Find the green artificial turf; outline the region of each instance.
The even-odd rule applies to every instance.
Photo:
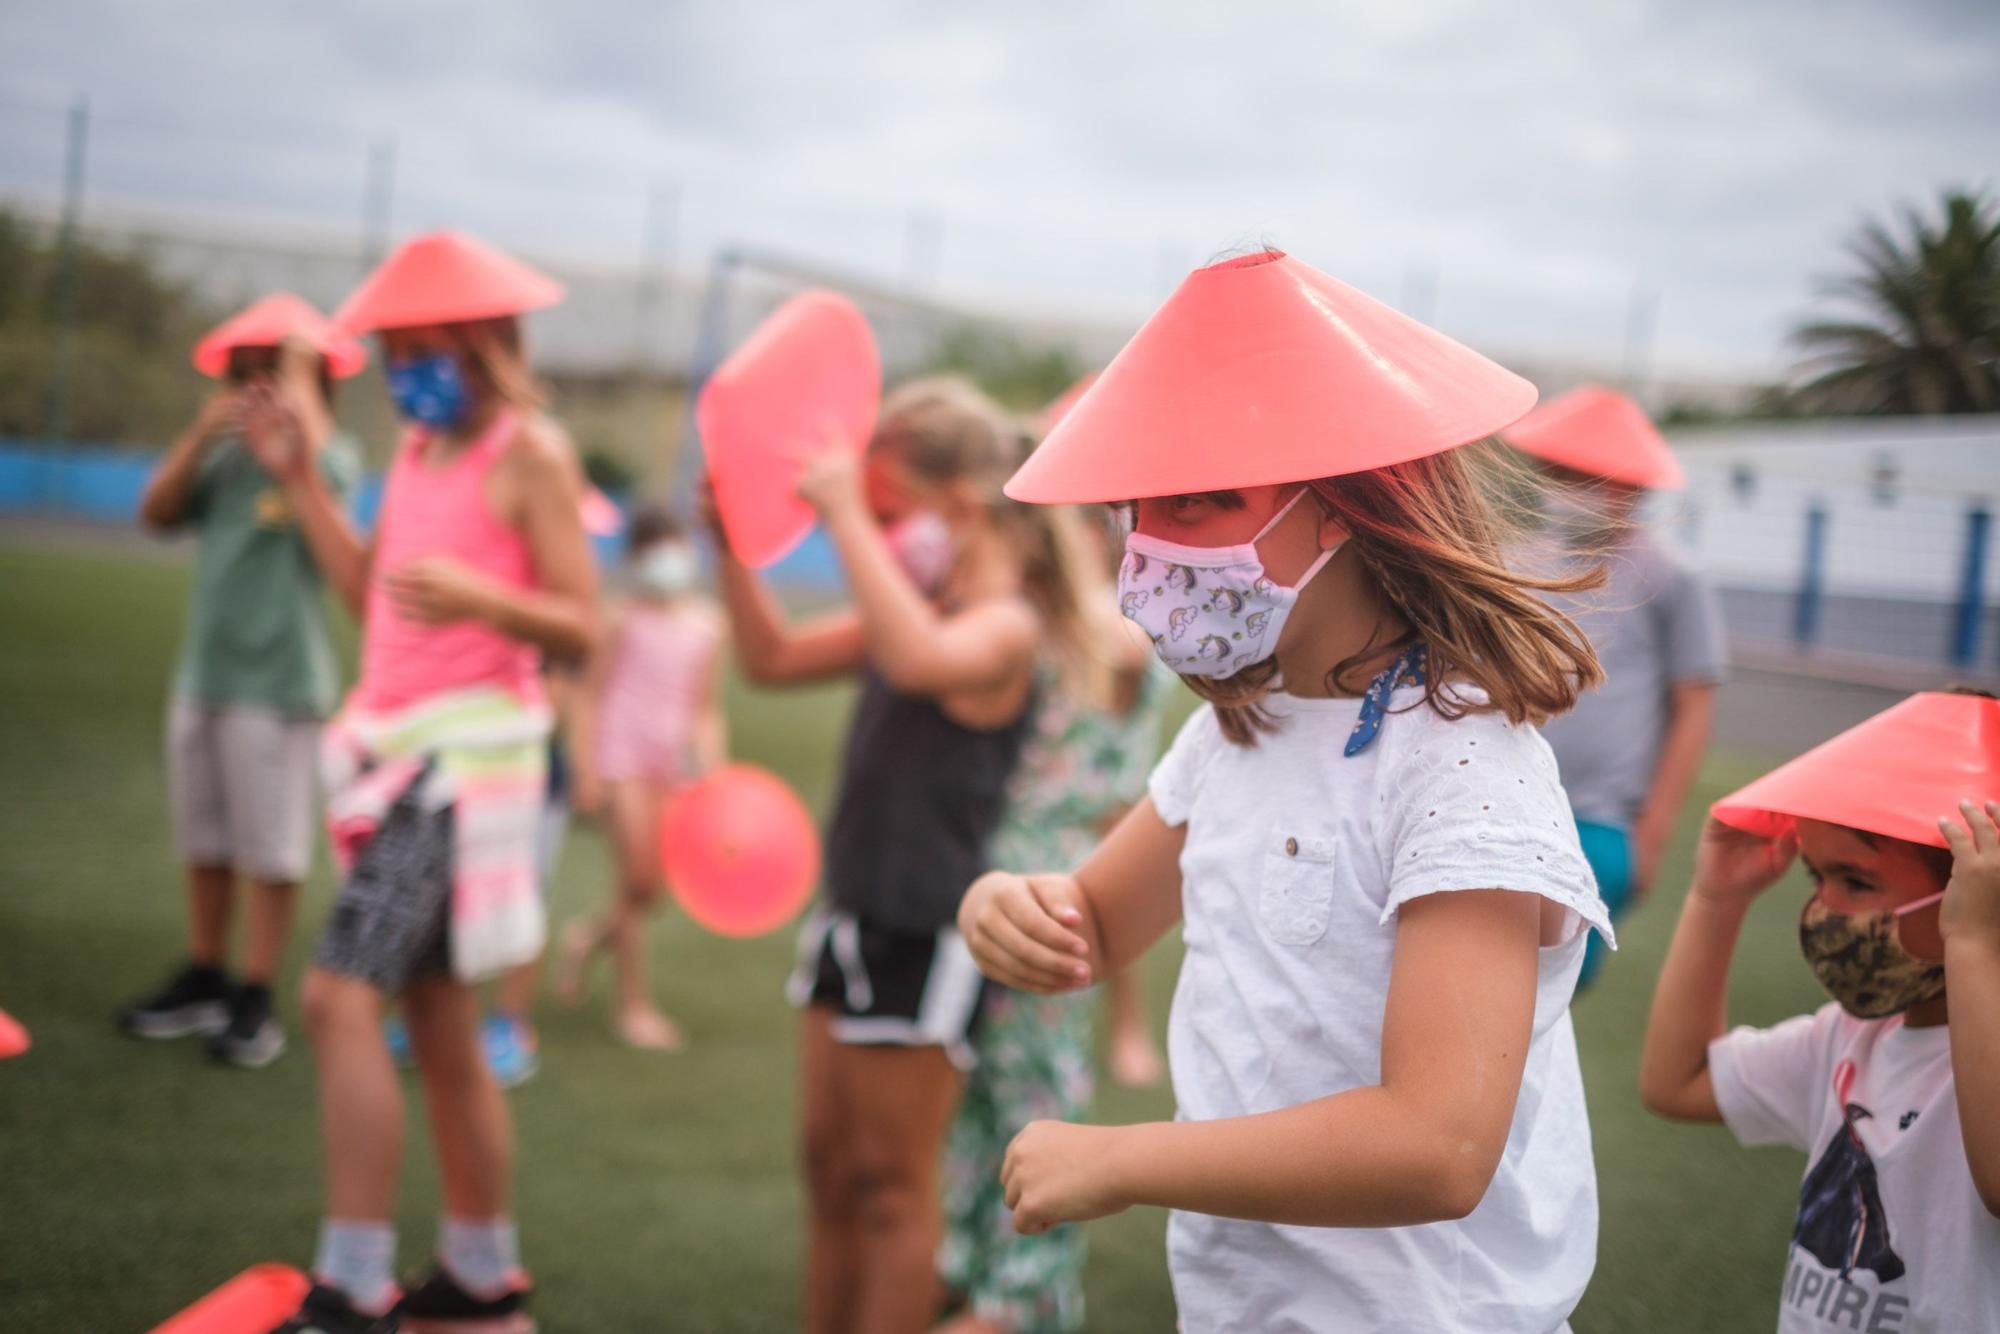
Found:
[[[0,1067],[0,1331],[141,1331],[250,1263],[309,1259],[320,1197],[313,1082],[302,1040],[272,1069],[252,1074],[210,1066],[196,1044],[138,1044],[114,1033],[117,1005],[160,981],[180,950],[181,886],[167,835],[161,752],[162,710],[188,581],[179,563],[18,547],[0,547],[0,1006],[31,1027],[35,1049]],[[520,1145],[519,1217],[547,1331],[775,1331],[797,1327],[802,1199],[794,1167],[792,1020],[778,993],[791,954],[788,935],[727,943],[671,917],[656,930],[659,989],[693,1041],[680,1057],[641,1056],[614,1045],[605,1027],[603,976],[584,1010],[543,1009],[543,1072],[512,1097]],[[1800,1166],[1795,1154],[1738,1151],[1721,1130],[1664,1125],[1640,1109],[1633,1090],[1647,999],[1689,860],[1685,837],[1670,859],[1661,896],[1625,921],[1625,948],[1576,1011],[1594,1127],[1603,1212],[1597,1277],[1573,1324],[1577,1332],[1769,1329]],[[733,690],[731,716],[736,754],[779,771],[823,809],[847,696],[840,689],[774,694]],[[1171,1331],[1160,1214],[1136,1211],[1091,1227],[1090,1329]],[[1779,889],[1752,915],[1736,980],[1738,1016],[1761,1023],[1817,1003],[1791,934],[1797,895]],[[553,894],[558,921],[596,904],[609,880],[607,847],[592,828],[573,830]],[[431,1237],[435,1194],[428,1150],[414,1104],[402,1219],[405,1264],[420,1260]],[[1097,1114],[1110,1122],[1171,1114],[1166,1095],[1105,1089]],[[287,975],[294,978],[328,900],[324,865],[310,884]],[[1759,758],[1721,756],[1704,773],[1702,801],[1751,775]],[[1171,942],[1146,964],[1159,1020],[1172,982]]]

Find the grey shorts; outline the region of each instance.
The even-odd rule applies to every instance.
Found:
[[[428,768],[392,804],[371,840],[363,847],[341,887],[315,953],[315,965],[359,979],[392,996],[401,993],[411,981],[450,974],[449,932],[453,881],[453,809],[426,805],[423,795]]]
[[[208,705],[176,697],[169,709],[166,748],[171,812],[175,839],[184,862],[192,866],[225,867],[259,880],[287,883],[303,881],[309,868],[316,820],[316,770],[320,722],[253,705]]]

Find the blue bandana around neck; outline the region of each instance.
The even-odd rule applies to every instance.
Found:
[[[1405,686],[1421,686],[1426,685],[1427,645],[1422,639],[1413,642],[1387,667],[1375,676],[1363,695],[1358,718],[1344,747],[1344,756],[1351,757],[1363,752],[1377,737],[1387,714],[1387,707],[1394,689]]]

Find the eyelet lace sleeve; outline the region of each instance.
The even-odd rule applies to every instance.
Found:
[[[1377,789],[1378,819],[1390,888],[1381,919],[1386,924],[1402,904],[1421,895],[1467,889],[1504,889],[1535,893],[1567,907],[1611,942],[1610,921],[1579,845],[1573,819],[1551,749],[1533,727],[1511,725],[1498,714],[1480,713],[1449,721],[1421,706],[1400,716],[1386,734],[1399,743],[1384,759],[1385,774]]]

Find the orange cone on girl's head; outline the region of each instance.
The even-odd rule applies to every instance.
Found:
[[[266,1334],[295,1312],[310,1290],[310,1282],[301,1271],[279,1264],[261,1264],[246,1270],[178,1314],[153,1329],[150,1334]]]
[[[204,375],[220,377],[227,372],[230,352],[237,348],[275,348],[288,336],[300,336],[325,358],[329,369],[337,379],[358,374],[366,365],[368,352],[361,342],[326,318],[308,302],[286,291],[265,296],[216,327],[198,341],[193,352],[193,366]]]
[[[1267,251],[1201,268],[1188,277],[1058,422],[1005,489],[1010,498],[1031,503],[1103,502],[1292,482],[1364,471],[1440,452],[1489,436],[1520,418],[1536,401],[1531,383],[1453,340],[1280,251]]]
[[[1041,410],[1033,421],[1038,433],[1044,436],[1060,422],[1098,379],[1102,371],[1093,370],[1084,374]]]
[[[559,303],[567,293],[564,285],[464,232],[445,230],[414,237],[394,250],[343,303],[333,318],[341,328],[356,334],[394,328],[411,328],[520,314]]]
[[[2000,701],[1981,696],[1928,692],[1916,695],[1838,735],[1714,804],[1711,812],[1723,823],[1763,837],[1775,837],[1789,830],[1797,819],[1819,820],[1917,844],[1947,846],[1937,821],[1956,816],[1960,800],[2000,800]]]
[[[1542,460],[1598,478],[1653,490],[1672,490],[1686,487],[1685,471],[1668,444],[1638,404],[1623,393],[1601,386],[1587,385],[1548,400],[1503,433],[1505,442]]]

